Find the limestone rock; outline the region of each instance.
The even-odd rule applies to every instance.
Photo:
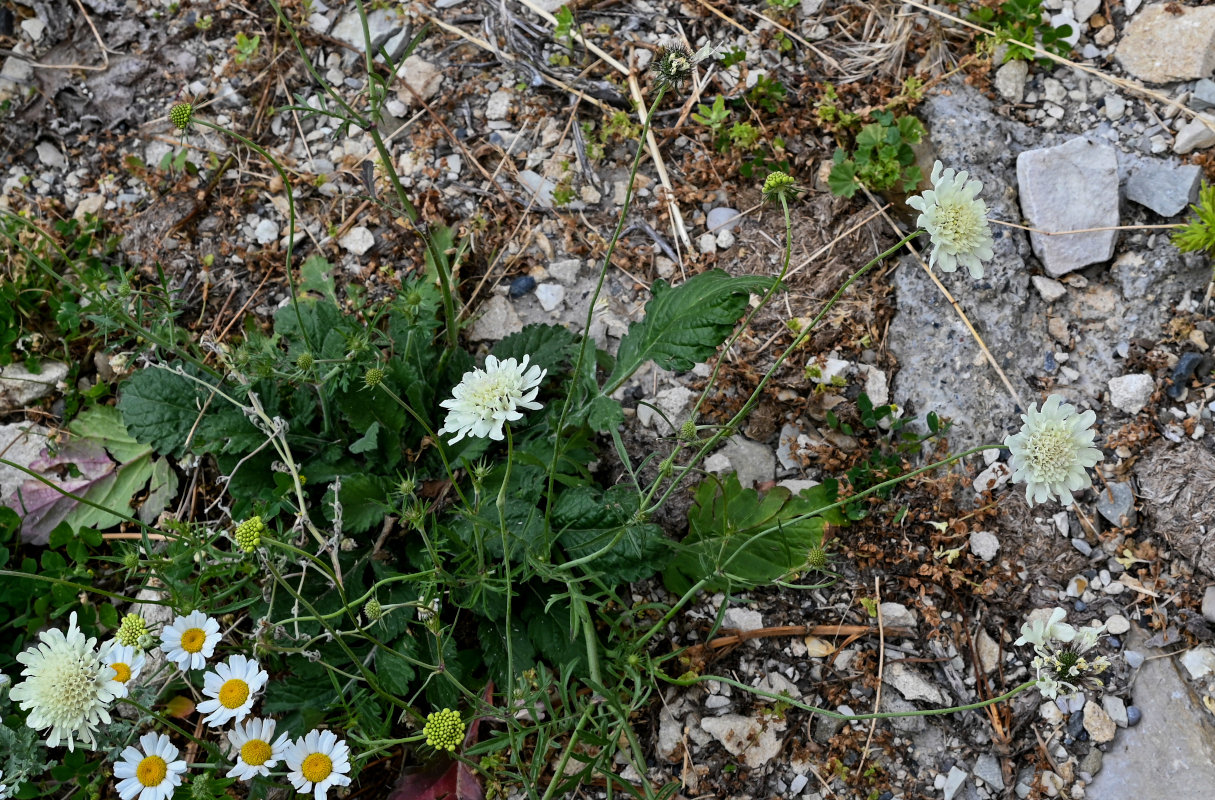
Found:
[[[1052,232],[1114,226],[1119,224],[1117,160],[1114,149],[1107,144],[1096,144],[1082,138],[1076,138],[1058,146],[1026,151],[1017,156],[1017,173],[1022,211],[1031,227]],[[1031,233],[1031,244],[1049,276],[1057,277],[1088,265],[1111,259],[1115,247],[1116,230],[1101,231],[1055,236]]]
[[[779,755],[782,743],[780,734],[787,726],[784,720],[769,717],[754,718],[733,714],[729,714],[719,717],[709,717],[701,720],[701,727],[721,743],[726,750],[732,755],[741,757],[745,765],[753,769],[765,766]]]
[[[1150,374],[1132,374],[1120,376],[1110,379],[1108,383],[1111,403],[1117,408],[1131,415],[1139,413],[1147,404],[1155,388],[1154,380]]]
[[[1195,150],[1205,149],[1215,145],[1215,116],[1208,114],[1199,114],[1194,118],[1190,120],[1178,130],[1173,146],[1174,152],[1180,155],[1187,154]]]
[[[1165,217],[1174,216],[1184,211],[1189,204],[1196,201],[1203,169],[1196,165],[1175,165],[1152,159],[1131,172],[1126,184],[1127,199],[1144,206]]]
[[[7,410],[19,409],[51,393],[59,382],[66,378],[69,370],[67,365],[61,362],[48,361],[41,363],[41,372],[35,374],[27,370],[23,362],[15,362],[0,369],[0,409]]]
[[[1122,67],[1139,79],[1151,83],[1165,83],[1209,77],[1215,67],[1215,6],[1194,8],[1161,3],[1146,7],[1124,30],[1116,52],[1116,58]],[[1179,7],[1182,13],[1172,13]]]
[[[397,74],[402,80],[404,85],[397,92],[398,99],[407,106],[416,104],[415,95],[423,100],[428,101],[436,95],[441,87],[444,79],[443,73],[434,65],[417,55],[411,55],[398,67]]]
[[[523,324],[509,301],[504,297],[495,294],[481,307],[481,315],[474,323],[469,334],[470,341],[497,341],[523,329]]]

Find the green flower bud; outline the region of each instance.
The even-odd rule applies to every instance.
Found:
[[[821,547],[816,547],[809,551],[807,559],[807,565],[811,568],[817,570],[825,570],[829,563],[828,553]]]
[[[697,425],[690,419],[683,423],[679,431],[678,437],[682,440],[688,442],[693,442],[697,440]]]
[[[266,528],[260,516],[254,516],[238,525],[234,534],[234,539],[238,547],[246,553],[253,553],[261,544],[261,535],[265,532]]]
[[[429,714],[422,731],[426,738],[426,743],[439,750],[454,751],[458,745],[462,743],[465,733],[465,725],[459,712],[445,708],[440,711]]]
[[[762,194],[765,202],[774,202],[783,197],[787,199],[791,198],[796,192],[794,179],[785,173],[778,171],[774,171],[767,176],[763,185]]]
[[[366,371],[364,378],[364,386],[369,389],[373,388],[381,383],[385,376],[384,370],[377,368],[371,368]]]
[[[130,612],[122,620],[119,628],[115,635],[115,639],[122,645],[135,647],[139,646],[141,638],[149,634],[146,622],[141,616]]]
[[[306,372],[312,369],[315,363],[314,355],[306,350],[298,355],[295,362],[298,369]]]
[[[365,603],[363,611],[365,617],[370,624],[378,621],[383,618],[384,612],[381,604],[377,599],[373,598]]]
[[[176,127],[183,131],[187,129],[192,119],[194,108],[192,104],[187,102],[179,102],[171,107],[169,114],[169,119]]]

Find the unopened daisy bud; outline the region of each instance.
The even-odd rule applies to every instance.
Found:
[[[187,102],[179,102],[170,108],[169,117],[170,121],[178,128],[182,130],[186,130],[191,122],[194,108],[192,104]]]
[[[312,352],[304,351],[297,356],[295,364],[296,363],[297,368],[303,371],[308,371],[314,366],[315,362]]]
[[[465,733],[465,725],[458,712],[445,708],[440,711],[429,714],[422,731],[426,738],[426,743],[439,750],[454,751],[463,740]]]
[[[261,544],[261,535],[266,531],[265,526],[260,516],[254,516],[239,524],[234,533],[234,539],[238,547],[246,553],[253,553]]]
[[[373,598],[365,603],[363,611],[365,617],[370,624],[378,621],[383,618],[384,612],[381,604],[377,599]]]
[[[364,375],[364,386],[369,389],[373,388],[381,383],[385,376],[384,370],[377,368],[369,368]]]
[[[122,645],[135,647],[139,646],[141,638],[149,634],[146,622],[139,614],[129,613],[123,617],[119,628],[115,634],[115,639]]]
[[[762,195],[765,202],[778,202],[781,198],[790,199],[795,192],[795,182],[793,178],[784,172],[776,171],[769,174],[765,180],[762,191]]]
[[[697,425],[690,419],[683,423],[678,434],[680,439],[687,442],[692,442],[697,440]]]

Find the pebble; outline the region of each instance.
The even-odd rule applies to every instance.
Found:
[[[277,224],[271,220],[267,219],[261,219],[255,228],[254,233],[254,238],[257,243],[263,245],[269,244],[278,238],[279,228]]]
[[[1136,414],[1146,406],[1154,390],[1155,386],[1152,376],[1148,374],[1131,374],[1115,377],[1108,381],[1111,403],[1120,410],[1132,415]]]
[[[1115,94],[1108,94],[1105,99],[1105,112],[1107,117],[1111,122],[1119,120],[1124,116],[1126,109],[1126,100],[1119,95]]]
[[[1215,81],[1205,78],[1197,82],[1193,90],[1190,105],[1195,110],[1201,111],[1215,108]]]
[[[978,757],[973,771],[975,776],[980,779],[997,792],[1002,791],[1005,787],[999,761],[995,756],[989,753],[984,753]]]
[[[1046,231],[1061,231],[1118,225],[1120,221],[1117,161],[1114,148],[1106,144],[1099,144],[1077,137],[1061,145],[1024,151],[1017,157],[1017,176],[1021,209],[1030,226]],[[1088,265],[1109,260],[1113,254],[1117,232],[1112,229],[1065,236],[1053,236],[1031,233],[1031,243],[1048,276],[1057,277]],[[1076,203],[1075,197],[1089,198],[1090,202]]]
[[[917,619],[914,613],[901,604],[893,602],[885,602],[878,607],[882,617],[883,625],[890,627],[896,627],[915,628],[917,624]]]
[[[1199,114],[1178,130],[1173,145],[1174,152],[1180,155],[1187,154],[1195,150],[1205,149],[1215,144],[1215,116],[1208,114]]]
[[[1051,303],[1067,294],[1067,288],[1059,281],[1044,276],[1034,275],[1031,279],[1034,286],[1042,297],[1047,303]]]
[[[565,296],[565,289],[561,285],[553,283],[546,283],[536,287],[536,296],[542,307],[545,311],[553,311],[561,306]]]
[[[1004,99],[1015,104],[1021,103],[1024,97],[1025,85],[1028,75],[1028,63],[1020,59],[1015,59],[1005,63],[997,70],[994,83],[997,91]]]
[[[578,259],[566,259],[550,263],[547,268],[549,272],[557,281],[568,286],[576,283],[581,266],[581,261]]]
[[[732,702],[730,698],[715,694],[707,697],[705,701],[705,707],[708,709],[717,709],[729,706]]]
[[[1127,728],[1128,720],[1127,711],[1124,701],[1120,698],[1113,695],[1107,694],[1102,697],[1102,706],[1105,711],[1118,727]]]
[[[955,765],[951,767],[943,786],[943,794],[944,800],[952,800],[962,787],[968,776],[967,772],[960,769]]]
[[[793,778],[789,785],[790,794],[796,795],[800,793],[809,782],[808,776],[799,774]]]
[[[1039,708],[1039,714],[1046,723],[1050,725],[1054,725],[1060,723],[1063,719],[1063,712],[1058,706],[1056,701],[1044,701]]]
[[[735,242],[735,236],[730,230],[722,230],[717,234],[715,239],[716,247],[720,250],[726,250],[733,246]]]
[[[416,102],[414,93],[423,100],[428,101],[438,94],[444,80],[443,72],[433,64],[416,55],[410,55],[397,70],[397,76],[402,79],[402,86],[397,92],[397,100],[408,107]]]
[[[518,299],[533,291],[537,285],[536,279],[529,275],[524,275],[513,280],[510,284],[508,290],[508,294],[511,299]]]
[[[363,226],[355,226],[339,239],[339,245],[356,256],[363,256],[374,244],[374,237],[370,230]]]
[[[1202,602],[1201,609],[1202,615],[1207,621],[1215,623],[1215,586],[1208,586],[1205,590]]]
[[[716,252],[717,246],[716,236],[711,233],[704,233],[697,238],[697,249],[703,254],[711,254]]]
[[[1106,625],[1106,630],[1113,635],[1121,635],[1129,631],[1131,626],[1129,620],[1124,616],[1120,614],[1116,614],[1108,618]]]
[[[971,534],[969,541],[971,552],[985,562],[992,562],[999,552],[1000,544],[999,538],[994,534],[988,531],[977,531]]]
[[[973,487],[976,493],[981,493],[989,489],[994,490],[1009,482],[1012,474],[1008,466],[1002,462],[995,462],[977,476],[973,482]]]
[[[505,90],[499,90],[492,93],[488,99],[486,109],[486,116],[487,120],[504,120],[508,117],[512,100],[512,93]]]
[[[1075,575],[1069,582],[1065,591],[1067,596],[1077,598],[1081,597],[1088,587],[1089,581],[1082,575]]]
[[[1128,727],[1134,727],[1141,721],[1142,715],[1142,711],[1136,706],[1132,705],[1127,707],[1126,712],[1127,710]]]
[[[1134,495],[1129,483],[1121,482],[1112,482],[1098,489],[1097,509],[1101,516],[1115,526],[1125,527],[1134,526],[1137,520]]]
[[[1145,659],[1144,655],[1135,650],[1128,650],[1124,652],[1123,656],[1128,666],[1133,669],[1140,667],[1144,663]]]
[[[64,169],[67,165],[66,159],[56,146],[48,141],[42,141],[35,148],[40,162],[45,166],[57,169]]]
[[[1073,547],[1083,555],[1087,557],[1092,554],[1092,548],[1085,539],[1075,538],[1071,540]]]
[[[1087,708],[1078,712],[1073,712],[1068,718],[1065,729],[1066,733],[1074,739],[1079,737],[1081,733],[1084,729],[1087,716]]]
[[[1215,672],[1215,649],[1210,646],[1199,646],[1186,651],[1180,656],[1180,662],[1186,668],[1192,680],[1197,680]]]
[[[497,341],[523,329],[523,324],[511,304],[505,297],[493,295],[483,304],[480,310],[481,314],[472,325],[469,335],[470,341]]]
[[[1161,216],[1170,217],[1183,212],[1189,204],[1196,201],[1203,169],[1196,165],[1175,165],[1156,159],[1146,161],[1138,168],[1132,171],[1126,182],[1126,198],[1150,209]]]
[[[716,233],[733,230],[741,220],[736,209],[729,207],[723,206],[712,209],[708,212],[706,220],[706,227],[709,232]]]
[[[1084,710],[1084,728],[1096,743],[1100,744],[1112,741],[1116,734],[1116,726],[1115,722],[1102,706],[1089,699]]]

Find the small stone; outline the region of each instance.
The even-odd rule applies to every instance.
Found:
[[[487,102],[486,113],[487,120],[504,120],[508,117],[511,107],[513,95],[511,92],[504,90],[499,90],[490,94]]]
[[[661,278],[669,281],[674,275],[677,267],[675,262],[664,256],[657,256],[655,259],[655,270]]]
[[[534,277],[530,275],[524,275],[518,277],[511,281],[508,288],[508,297],[513,300],[521,298],[535,290],[537,283]]]
[[[1073,10],[1076,20],[1081,23],[1086,23],[1093,14],[1097,12],[1101,5],[1101,0],[1076,0]]]
[[[1127,706],[1127,711],[1128,727],[1134,727],[1142,720],[1142,712],[1136,705]]]
[[[1061,317],[1055,317],[1053,316],[1048,318],[1047,331],[1057,342],[1065,347],[1069,346],[1071,342],[1071,335],[1066,320]]]
[[[1210,646],[1199,646],[1186,651],[1180,656],[1180,662],[1186,668],[1192,680],[1197,680],[1215,672],[1215,649]]]
[[[1075,575],[1069,582],[1065,590],[1066,595],[1070,597],[1077,598],[1081,597],[1088,587],[1088,579],[1081,575]]]
[[[895,602],[886,602],[879,605],[879,609],[884,625],[890,627],[900,627],[912,629],[916,627],[917,621],[915,614],[903,605]]]
[[[0,410],[15,410],[20,409],[50,394],[60,382],[66,378],[69,370],[67,363],[52,361],[43,361],[40,365],[40,372],[35,374],[26,369],[25,363],[22,359],[0,369]]]
[[[1134,650],[1128,650],[1124,652],[1123,656],[1130,668],[1135,669],[1139,667],[1144,663],[1145,659],[1143,654]]]
[[[44,22],[36,17],[32,17],[21,22],[21,27],[30,37],[35,42],[40,41],[44,33],[46,26]]]
[[[1118,727],[1127,728],[1128,720],[1126,707],[1123,700],[1116,696],[1107,694],[1102,697],[1102,706],[1105,711]]]
[[[1000,647],[987,633],[985,629],[981,628],[976,638],[976,647],[980,664],[985,673],[993,672],[999,665],[1003,654]]]
[[[751,718],[733,714],[718,717],[707,717],[700,721],[700,727],[720,742],[731,755],[738,756],[748,768],[755,769],[768,765],[776,759],[781,751],[784,737],[778,735],[786,729],[786,721],[767,717]]]
[[[1207,621],[1215,623],[1215,586],[1210,586],[1205,589],[1201,607],[1202,615]]]
[[[998,489],[1010,481],[1012,473],[1008,466],[1002,462],[997,461],[988,467],[976,477],[973,483],[974,490],[978,495],[985,491]]]
[[[999,761],[995,756],[989,753],[984,753],[977,758],[973,772],[975,776],[981,780],[997,792],[1002,791],[1005,787]]]
[[[695,393],[685,387],[679,385],[660,390],[647,404],[639,404],[637,410],[637,420],[644,427],[649,428],[653,427],[661,436],[670,435],[674,429],[663,417],[673,420],[677,426],[689,403],[696,397]]]
[[[1129,631],[1131,626],[1129,620],[1124,616],[1120,614],[1115,614],[1108,618],[1106,622],[1106,630],[1113,635],[1119,636]]]
[[[865,375],[865,393],[876,408],[889,404],[889,389],[888,378],[885,372],[870,365],[861,365]]]
[[[1173,146],[1174,152],[1180,155],[1187,154],[1195,150],[1205,149],[1215,144],[1215,116],[1208,114],[1198,114],[1195,118],[1191,119],[1177,132]],[[1215,11],[1215,7],[1211,7],[1211,11]]]
[[[807,366],[807,375],[813,381],[821,385],[829,385],[842,386],[846,379],[856,368],[851,362],[834,358],[827,358],[823,363],[813,359]]]
[[[1134,495],[1129,483],[1121,482],[1113,482],[1099,489],[1098,494],[1097,508],[1102,517],[1115,526],[1126,527],[1134,526],[1137,520]]]
[[[1200,353],[1188,352],[1181,355],[1170,376],[1171,384],[1166,389],[1166,394],[1177,401],[1184,396],[1187,390],[1187,384],[1204,358]]]
[[[700,253],[705,254],[711,254],[716,252],[717,246],[717,240],[715,235],[711,233],[704,233],[697,238],[697,247]]]
[[[1030,227],[1052,232],[1115,226],[1120,223],[1117,160],[1113,147],[1077,137],[1059,146],[1024,151],[1017,157],[1017,175],[1021,207]],[[1107,261],[1112,257],[1116,241],[1116,230],[1103,230],[1055,237],[1031,232],[1031,242],[1034,251],[1050,277],[1057,277],[1093,263]],[[1076,203],[1076,197],[1087,197],[1090,202]]]
[[[66,159],[56,146],[48,141],[42,141],[35,148],[40,162],[45,166],[56,169],[64,169],[67,165]]]
[[[1089,699],[1084,709],[1084,728],[1096,743],[1100,744],[1112,741],[1116,733],[1117,726],[1111,717],[1102,706]]]
[[[499,295],[493,295],[480,308],[481,315],[472,325],[469,335],[471,341],[497,341],[523,329],[523,324],[508,299]]]
[[[943,787],[943,794],[944,800],[952,800],[962,787],[963,783],[968,777],[968,773],[960,769],[956,765],[951,767]]]
[[[1132,172],[1126,183],[1126,195],[1128,200],[1140,204],[1165,217],[1171,217],[1182,212],[1197,199],[1203,169],[1196,165],[1185,165],[1175,166],[1168,163],[1152,159]]]
[[[105,201],[104,195],[99,194],[91,194],[81,199],[77,205],[72,217],[78,221],[84,221],[87,215],[91,215],[96,216],[103,208]]]
[[[1080,26],[1071,10],[1065,6],[1062,12],[1050,16],[1050,26],[1056,29],[1066,26],[1070,27],[1071,33],[1066,36],[1060,38],[1059,41],[1067,42],[1070,46],[1075,47],[1079,39],[1081,33]]]
[[[1108,383],[1111,404],[1128,414],[1134,415],[1138,413],[1147,405],[1155,388],[1154,380],[1150,374],[1129,374],[1110,379]]]
[[[1048,277],[1037,275],[1031,277],[1032,283],[1044,300],[1048,303],[1052,303],[1062,297],[1067,293],[1067,289],[1063,283]]]
[[[1176,14],[1166,3],[1157,3],[1147,7],[1124,28],[1115,55],[1121,66],[1138,79],[1151,83],[1168,83],[1209,77],[1215,67],[1215,7],[1186,7]]]
[[[278,237],[279,231],[279,227],[274,221],[267,219],[261,219],[254,230],[254,239],[258,244],[265,245],[275,241]]]
[[[1021,103],[1024,97],[1025,84],[1028,76],[1028,65],[1026,61],[1019,59],[1014,59],[1005,63],[996,71],[995,80],[995,88],[1002,97],[1011,103],[1016,104]]]
[[[705,707],[708,709],[717,709],[729,706],[732,702],[730,698],[719,695],[710,695],[705,700]]]
[[[1103,759],[1103,752],[1098,748],[1094,747],[1079,761],[1079,771],[1086,773],[1091,776],[1095,775],[1101,770]]]
[[[1058,706],[1056,702],[1047,700],[1043,702],[1039,707],[1039,714],[1046,723],[1050,725],[1056,725],[1063,721],[1063,712]]]
[[[743,488],[751,488],[757,483],[772,481],[775,476],[775,455],[771,448],[741,436],[733,436],[719,452],[727,457],[729,466],[737,473],[739,482]]]
[[[728,230],[721,230],[716,236],[716,245],[719,250],[726,250],[733,246],[735,242],[735,237],[733,233]]]
[[[557,281],[567,286],[572,285],[577,282],[579,272],[581,268],[581,261],[578,259],[566,259],[553,262],[548,265],[548,271]]]
[[[565,289],[561,285],[554,283],[545,283],[536,287],[536,296],[542,308],[546,311],[554,311],[562,305],[565,295]]]
[[[1126,100],[1119,95],[1110,93],[1105,99],[1105,111],[1107,118],[1111,121],[1116,121],[1120,119],[1124,116],[1126,109]],[[1107,27],[1112,29],[1112,25]]]
[[[790,781],[789,788],[790,794],[797,795],[805,788],[809,781],[808,776],[799,774],[797,775]]]
[[[1090,556],[1092,552],[1092,547],[1086,540],[1078,538],[1071,539],[1071,543],[1076,550],[1086,557]]]
[[[1066,785],[1065,781],[1057,774],[1049,769],[1042,772],[1040,781],[1048,797],[1057,797],[1064,789]]]
[[[706,220],[706,228],[708,232],[717,233],[724,231],[731,231],[736,228],[741,219],[737,210],[729,207],[717,207],[708,212]]]
[[[363,226],[356,226],[350,230],[339,239],[339,246],[357,256],[363,256],[375,243],[374,237],[370,230]]]
[[[1215,108],[1215,81],[1205,78],[1197,82],[1192,92],[1190,107],[1199,111]]]
[[[1116,30],[1112,24],[1106,24],[1097,31],[1093,38],[1095,44],[1101,47],[1105,47],[1112,43],[1116,35]]]
[[[410,55],[398,68],[397,75],[402,81],[402,87],[397,90],[397,99],[407,107],[417,104],[416,96],[422,100],[428,101],[437,95],[444,81],[443,73],[435,65],[416,55]]]
[[[1000,540],[995,534],[988,531],[976,531],[971,534],[969,541],[971,552],[985,562],[990,562],[994,560],[1000,549]]]
[[[895,689],[907,700],[920,700],[938,705],[945,705],[947,701],[939,689],[911,667],[901,662],[895,662],[887,666],[887,670],[883,676],[883,682]]]

